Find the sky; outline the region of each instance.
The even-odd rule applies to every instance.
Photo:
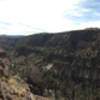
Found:
[[[15,35],[27,35],[42,32],[57,32],[73,30],[86,28],[93,27],[99,27],[100,25],[100,0],[0,0],[0,34]]]

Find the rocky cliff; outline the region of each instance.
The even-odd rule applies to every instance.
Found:
[[[24,82],[26,81],[24,81],[19,77],[17,76],[19,75],[12,76],[12,74],[11,74],[9,69],[11,66],[11,62],[4,49],[0,48],[0,100],[49,100],[49,99],[44,97],[38,96],[32,94],[29,87],[27,83]]]

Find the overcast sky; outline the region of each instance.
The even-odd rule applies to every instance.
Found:
[[[99,27],[100,25],[100,0],[0,0],[0,34],[20,35],[33,34],[33,33],[42,32],[54,32],[65,31],[75,29],[77,29],[89,27]]]

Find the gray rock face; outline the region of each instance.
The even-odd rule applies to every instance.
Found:
[[[1,47],[0,50],[0,75],[3,75],[8,76],[8,70],[10,65],[10,61],[5,51],[5,49],[4,51]]]

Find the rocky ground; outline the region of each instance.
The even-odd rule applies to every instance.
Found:
[[[3,49],[0,49],[0,100],[49,100],[49,99],[44,97],[38,96],[32,94],[28,85],[29,84],[26,84],[21,78],[16,75],[17,76],[12,76],[9,72],[10,62],[9,58],[6,53]]]

